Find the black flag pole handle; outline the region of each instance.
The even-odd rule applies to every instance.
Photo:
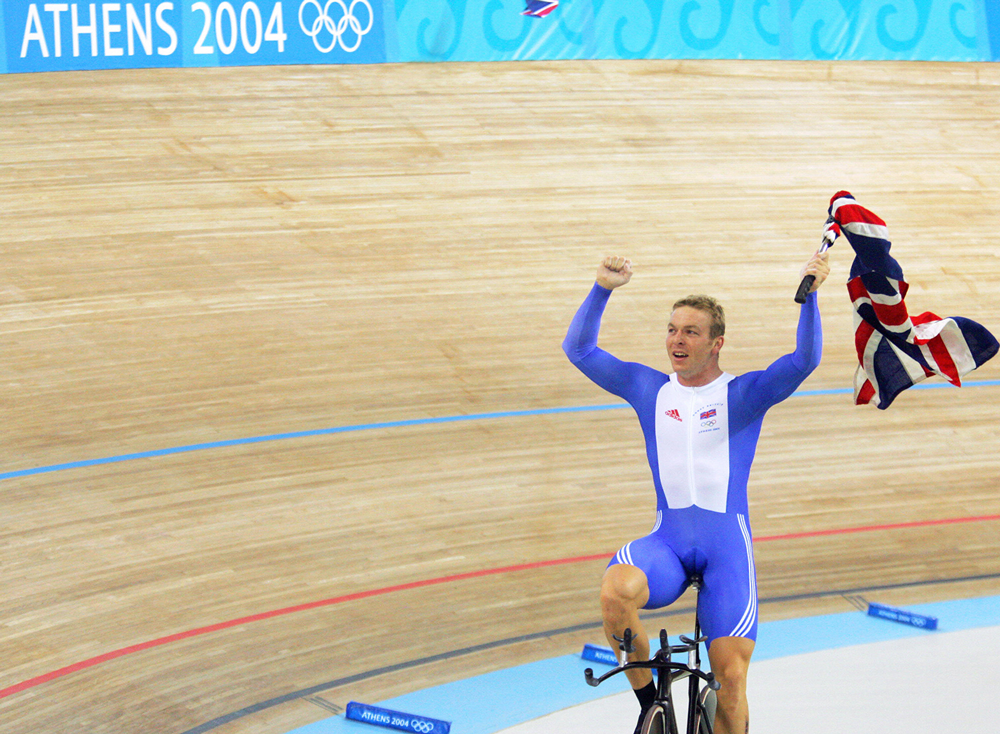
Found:
[[[815,276],[810,274],[803,277],[794,297],[794,301],[799,304],[805,303],[808,294],[815,280]]]
[[[805,303],[808,294],[815,280],[815,276],[809,274],[804,276],[794,296],[794,301],[799,304]],[[821,245],[818,251],[821,254],[830,248],[837,236],[835,229],[828,226],[825,230],[822,238]],[[832,219],[828,219],[827,226],[831,223]]]

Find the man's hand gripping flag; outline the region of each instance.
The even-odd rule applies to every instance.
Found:
[[[854,306],[855,342],[859,363],[855,376],[855,404],[875,403],[879,409],[886,409],[900,392],[932,375],[940,375],[956,386],[961,386],[961,378],[993,357],[998,352],[998,342],[986,328],[972,320],[961,317],[943,318],[928,312],[910,318],[904,302],[908,287],[899,264],[889,254],[890,244],[886,223],[876,215],[858,204],[850,193],[842,191],[832,196],[824,238],[832,241],[839,233],[845,236],[857,255],[851,269],[848,290]]]

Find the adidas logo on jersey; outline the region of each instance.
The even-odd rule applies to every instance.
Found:
[[[670,409],[665,411],[665,415],[678,421],[683,422],[683,420],[680,415],[678,409]]]

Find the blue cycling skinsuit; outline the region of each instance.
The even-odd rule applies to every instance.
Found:
[[[596,346],[601,318],[612,291],[595,284],[571,323],[563,348],[570,361],[599,386],[627,401],[638,415],[657,498],[656,523],[650,534],[625,545],[608,565],[623,563],[639,567],[646,575],[650,593],[647,609],[661,608],[675,601],[688,586],[690,574],[699,573],[704,581],[699,600],[699,620],[709,642],[720,637],[744,637],[755,640],[757,627],[757,596],[751,532],[748,517],[747,483],[765,411],[791,395],[819,363],[822,347],[822,333],[816,293],[810,294],[801,308],[794,352],[779,358],[765,370],[735,376],[725,373],[706,386],[684,387],[675,377],[637,363],[623,362]]]

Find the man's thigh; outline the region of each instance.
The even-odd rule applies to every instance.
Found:
[[[642,570],[646,577],[649,589],[649,599],[643,608],[650,609],[657,609],[668,605],[680,597],[688,585],[688,574],[674,550],[660,538],[654,535],[649,535],[626,544],[609,563],[609,567],[619,564],[624,564],[634,566]]]

